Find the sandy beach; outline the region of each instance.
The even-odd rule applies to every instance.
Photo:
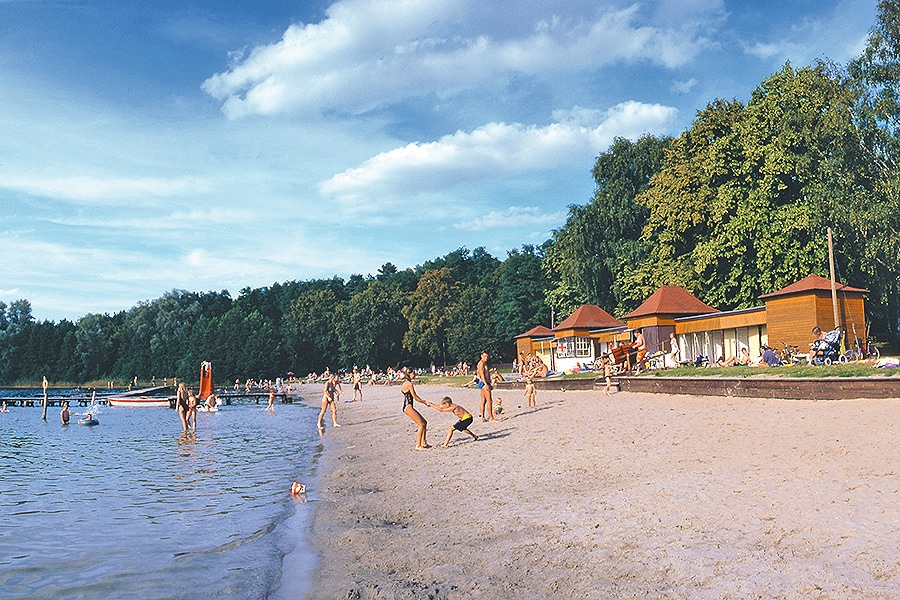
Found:
[[[882,400],[792,401],[622,393],[607,397],[596,391],[538,392],[538,407],[526,409],[521,390],[500,391],[506,413],[498,422],[472,424],[479,441],[457,433],[449,448],[439,448],[454,417],[417,404],[428,423],[429,450],[414,451],[415,425],[402,413],[399,387],[364,387],[364,402],[338,404],[340,429],[333,429],[327,416],[321,471],[309,495],[316,505],[310,536],[320,558],[308,599],[459,599],[638,598],[737,599],[751,598],[884,599],[900,597],[900,402]],[[445,394],[477,415],[478,391],[418,384],[419,396],[436,402]],[[320,386],[304,386],[303,393],[312,406],[321,400]]]

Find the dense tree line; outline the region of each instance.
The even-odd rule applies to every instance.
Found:
[[[0,305],[0,384],[48,378],[74,382],[110,378],[195,377],[201,360],[212,360],[219,376],[261,378],[365,363],[375,368],[406,364],[449,363],[474,360],[481,349],[512,358],[512,337],[538,324],[549,324],[551,308],[563,316],[584,303],[596,303],[619,317],[633,309],[660,285],[679,284],[713,307],[736,309],[759,305],[758,297],[814,273],[828,276],[826,228],[835,231],[838,279],[870,290],[868,306],[874,333],[897,346],[900,318],[900,0],[881,0],[876,23],[864,53],[845,68],[823,62],[798,69],[789,64],[759,84],[747,102],[715,100],[698,113],[690,128],[675,138],[646,136],[634,141],[618,139],[597,159],[592,173],[597,187],[590,203],[571,205],[566,223],[540,248],[528,246],[510,252],[502,262],[482,249],[462,249],[403,272],[388,262],[373,276],[290,282],[259,289],[243,289],[235,299],[226,291],[201,293],[177,290],[118,314],[89,314],[74,322],[35,322],[26,299]]]
[[[53,381],[80,382],[112,379],[120,384],[137,377],[142,381],[167,378],[196,379],[201,361],[212,361],[217,380],[269,378],[359,365],[380,369],[408,364],[449,363],[475,360],[482,349],[512,359],[512,336],[549,320],[549,310],[543,299],[547,284],[541,265],[544,256],[540,248],[527,246],[511,251],[503,262],[479,248],[470,251],[464,247],[418,267],[401,271],[390,263],[383,265],[376,276],[288,282],[257,289],[244,288],[235,299],[227,291],[202,293],[174,290],[157,299],[114,314],[89,314],[76,321],[34,321],[28,300],[0,304],[0,383],[33,382],[46,376]]]

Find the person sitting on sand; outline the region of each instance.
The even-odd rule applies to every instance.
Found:
[[[455,424],[448,427],[448,433],[445,441],[443,447],[448,447],[454,432],[459,431],[466,433],[472,436],[473,440],[477,440],[478,436],[471,432],[468,428],[472,423],[474,419],[471,413],[459,405],[453,403],[450,397],[444,396],[439,404],[428,402],[426,404],[441,412],[452,412],[459,420]]]
[[[64,401],[60,415],[62,425],[68,425],[70,421],[69,403]],[[4,410],[5,408],[5,402],[4,404]]]

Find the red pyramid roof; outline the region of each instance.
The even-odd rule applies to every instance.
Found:
[[[574,329],[597,329],[624,326],[626,325],[615,318],[597,305],[588,304],[582,306],[577,309],[566,319],[554,328],[553,331],[569,330]]]
[[[831,289],[831,280],[811,273],[811,275],[782,289],[759,297],[760,299],[764,299],[787,295],[812,291],[826,291],[830,293]],[[869,290],[865,289],[851,287],[837,282],[836,287],[837,291],[843,292],[860,293],[868,293]]]
[[[515,336],[516,339],[521,338],[530,337],[528,338],[542,337],[546,337],[553,336],[553,331],[550,329],[542,325],[539,325],[535,327],[522,334]]]
[[[684,316],[706,314],[720,312],[719,310],[709,306],[702,302],[683,288],[679,286],[662,286],[634,311],[625,316],[626,319],[653,315],[677,315]]]

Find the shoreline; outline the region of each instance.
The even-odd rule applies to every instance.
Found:
[[[527,410],[520,390],[499,390],[507,416],[496,423],[473,423],[478,442],[457,433],[449,449],[438,448],[454,418],[417,404],[428,423],[429,451],[414,452],[415,427],[402,412],[399,390],[390,386],[363,386],[364,402],[338,404],[339,429],[332,429],[326,416],[325,449],[316,479],[310,541],[317,559],[305,597],[385,599],[430,598],[622,598],[645,597],[700,598],[749,597],[888,598],[900,596],[900,567],[895,540],[900,539],[900,402],[887,400],[808,401],[625,393],[538,391],[538,407]],[[478,391],[430,384],[416,386],[420,396],[433,402],[445,394],[477,415]],[[318,399],[318,386],[304,386],[303,396]]]

